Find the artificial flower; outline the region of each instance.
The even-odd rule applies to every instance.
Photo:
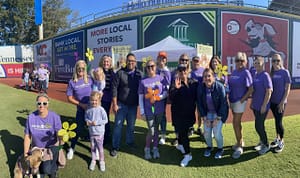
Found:
[[[87,52],[85,54],[89,61],[90,61],[94,60],[93,51],[88,48],[87,47]]]
[[[228,75],[227,68],[228,70],[228,66],[224,65],[223,67],[222,64],[218,64],[216,67],[216,70],[215,71],[219,79],[220,78],[223,76],[227,76]]]
[[[71,138],[73,138],[77,135],[76,134],[73,130],[78,126],[76,125],[78,124],[74,123],[70,125],[69,124],[68,122],[64,122],[62,126],[64,127],[58,131],[58,136],[62,137],[62,140],[65,142],[69,142],[67,141]]]

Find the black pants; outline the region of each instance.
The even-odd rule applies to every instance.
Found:
[[[185,152],[185,154],[190,154],[190,142],[188,134],[189,130],[189,128],[181,128],[183,129],[179,129],[178,132],[178,143],[182,145],[183,145]]]
[[[284,109],[283,111],[282,113],[279,113],[278,108],[279,104],[271,103],[270,107],[272,112],[275,119],[275,121],[276,133],[279,134],[281,139],[284,137],[284,128],[282,122],[284,113]],[[286,105],[284,105],[284,108],[285,108]]]

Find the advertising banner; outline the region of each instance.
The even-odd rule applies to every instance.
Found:
[[[216,29],[215,31],[216,18],[215,11],[193,11],[191,12],[186,12],[162,14],[151,16],[147,16],[143,17],[143,33],[144,47],[147,47],[156,43],[164,39],[168,36],[170,36],[178,40],[183,44],[192,47],[196,49],[198,44],[203,44],[215,47],[214,44],[216,44],[215,41]],[[178,60],[179,56],[174,59],[167,59],[173,61]],[[180,49],[176,51],[182,51],[179,54],[185,53],[185,51]]]
[[[272,64],[270,59],[274,53],[279,53],[282,57],[284,62],[284,66],[288,68],[288,57],[289,21],[285,19],[277,18],[269,16],[236,12],[222,12],[221,39],[222,63],[228,65],[228,72],[231,73],[231,71],[235,69],[234,60],[237,52],[246,52],[248,59],[248,67],[253,66],[253,62],[254,56],[259,55],[265,57],[265,70],[269,72]]]
[[[53,70],[54,76],[54,80],[59,81],[68,81],[72,78],[74,67],[77,61],[77,60],[84,59],[83,54],[84,56],[84,49],[83,51],[84,43],[84,33],[83,31],[80,31],[73,33],[63,36],[58,37],[53,40],[54,50],[54,59],[53,63],[54,67]]]
[[[293,22],[293,44],[292,63],[292,77],[293,83],[300,83],[300,50],[300,40],[299,42],[300,36],[300,22]]]
[[[112,46],[111,50],[112,56],[111,54],[112,58],[112,64],[114,67],[116,69],[122,67],[119,64],[120,60],[124,60],[120,62],[125,62],[127,54],[131,51],[131,46],[129,45],[125,45],[123,46]]]
[[[1,78],[12,77],[21,77],[23,72],[24,64],[29,64],[33,63],[33,49],[31,45],[22,45],[20,46],[1,46],[0,49],[0,76]]]
[[[112,46],[118,46],[127,45],[131,46],[131,50],[133,50],[137,49],[137,36],[138,38],[137,29],[137,20],[132,20],[128,21],[125,21],[106,25],[100,26],[93,28],[87,30],[87,47],[91,49],[93,51],[94,59],[95,60],[89,61],[89,65],[92,69],[98,66],[101,56],[105,54],[107,55],[111,55],[112,51]]]
[[[34,44],[33,52],[34,54],[34,63],[35,67],[39,67],[40,64],[45,64],[51,71],[52,69],[52,41],[50,40],[46,40],[48,41],[44,41]]]

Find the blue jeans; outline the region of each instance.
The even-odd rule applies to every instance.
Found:
[[[115,116],[114,130],[113,132],[112,145],[113,149],[119,150],[122,133],[122,126],[123,128],[125,117],[126,119],[127,126],[126,135],[126,144],[130,145],[134,143],[134,128],[136,119],[137,111],[137,106],[131,106],[125,105],[119,102],[118,103],[119,108]]]
[[[255,127],[256,131],[258,134],[260,138],[260,141],[265,145],[269,145],[267,135],[265,129],[265,121],[268,111],[264,112],[266,113],[261,114],[261,112],[256,110],[253,110],[253,111],[255,118]]]
[[[219,149],[223,148],[223,140],[222,129],[223,123],[221,120],[217,121],[217,124],[215,125],[212,124],[217,116],[216,114],[210,114],[208,113],[206,122],[205,120],[204,123],[204,136],[206,143],[208,147],[213,147],[212,140],[212,132],[214,133],[215,141],[216,139],[217,146]]]

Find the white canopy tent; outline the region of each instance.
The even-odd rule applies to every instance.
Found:
[[[138,50],[132,51],[133,55],[134,53],[138,61],[141,61],[142,59],[143,58],[151,56],[153,58],[151,59],[156,59],[157,56],[159,51],[166,51],[168,56],[168,61],[172,61],[173,62],[178,61],[180,55],[184,53],[188,54],[191,57],[196,56],[197,52],[195,48],[182,44],[181,42],[174,38],[170,36],[169,36],[154,44],[144,48]]]

